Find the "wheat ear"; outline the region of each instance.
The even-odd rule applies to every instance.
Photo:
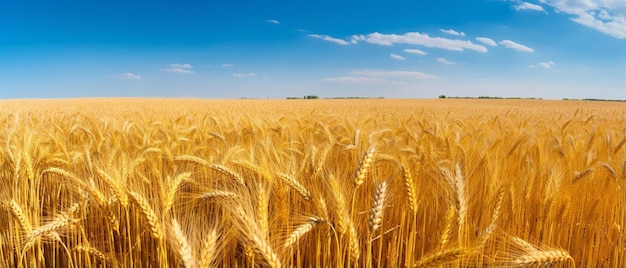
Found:
[[[70,225],[77,223],[79,220],[73,218],[66,214],[57,218],[53,221],[37,228],[33,230],[28,234],[26,243],[23,249],[27,249],[34,244],[36,240],[42,237],[51,235],[54,237],[58,237],[57,231]]]
[[[349,221],[349,243],[350,259],[352,263],[356,264],[360,257],[360,244],[358,235],[356,229],[353,224],[352,221]]]
[[[228,191],[217,190],[213,190],[215,191],[206,192],[198,197],[200,199],[208,199],[220,197],[229,198],[234,198],[238,196],[236,193]]]
[[[380,227],[382,223],[382,219],[384,210],[384,207],[387,190],[387,185],[386,181],[379,184],[376,190],[375,196],[374,203],[371,209],[370,214],[369,225],[371,234],[375,233]]]
[[[75,247],[74,246],[73,250],[81,252],[84,252],[94,256],[102,261],[107,261],[109,258],[103,253],[97,249],[88,245],[79,245]]]
[[[307,233],[313,229],[317,224],[325,221],[324,219],[317,217],[309,217],[307,222],[304,223],[299,226],[291,233],[287,239],[284,244],[284,248],[288,248],[295,244],[295,243]]]
[[[202,248],[200,261],[202,267],[209,267],[215,258],[217,254],[217,242],[219,235],[217,229],[212,229],[204,240]]]
[[[305,200],[310,201],[311,199],[311,193],[306,188],[306,187],[299,182],[292,176],[284,173],[281,173],[277,175],[287,184],[296,190]]]
[[[451,207],[447,210],[446,217],[446,224],[441,236],[439,246],[440,250],[443,250],[449,241],[451,236],[452,228],[454,220],[455,213],[455,209],[454,206],[449,206]]]
[[[4,202],[4,205],[8,208],[11,213],[18,221],[20,225],[20,226],[24,232],[29,233],[32,231],[32,226],[30,222],[21,207],[15,200],[12,199],[9,201]]]
[[[576,172],[574,177],[572,181],[572,183],[575,183],[582,179],[593,172],[593,168],[588,168],[581,172]]]
[[[171,226],[174,238],[177,243],[176,249],[180,255],[182,260],[185,267],[197,267],[197,266],[192,250],[191,246],[188,241],[186,236],[177,220],[173,217],[171,221]]]
[[[409,206],[414,215],[415,214],[417,213],[418,206],[417,201],[417,191],[415,185],[413,184],[412,173],[408,165],[402,164],[401,163],[403,174],[403,179],[407,193],[408,200],[409,202]]]
[[[415,267],[426,267],[437,266],[451,262],[456,260],[460,258],[466,254],[466,250],[461,248],[454,248],[446,250],[440,251],[422,258],[412,266]]]
[[[559,249],[553,250],[545,250],[547,251],[536,250],[528,253],[528,254],[521,256],[511,263],[519,267],[538,267],[551,266],[557,263],[564,262],[569,260],[573,260],[567,251]]]
[[[185,181],[190,180],[191,176],[191,172],[186,172],[179,174],[176,176],[174,180],[172,180],[169,186],[169,191],[166,192],[165,198],[163,201],[163,215],[167,214],[171,208],[174,202],[174,199],[180,185]]]
[[[152,236],[156,239],[160,239],[163,238],[163,232],[164,234],[163,228],[159,220],[159,218],[148,202],[139,194],[135,192],[131,191],[129,193],[135,202],[139,207],[142,213],[145,217],[149,224]]]
[[[355,184],[356,186],[360,186],[364,181],[370,168],[371,164],[373,161],[376,151],[374,147],[370,147],[363,155],[356,172],[355,180]]]

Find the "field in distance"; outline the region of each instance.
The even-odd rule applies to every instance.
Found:
[[[449,99],[415,100],[372,99],[354,100],[243,100],[145,99],[113,99],[5,100],[0,102],[0,267],[41,267],[45,266],[176,267],[267,267],[350,267],[505,266],[622,267],[626,262],[626,103],[534,100],[479,100]]]

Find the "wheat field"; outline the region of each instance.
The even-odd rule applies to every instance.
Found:
[[[621,267],[626,265],[626,106],[620,103],[532,100],[206,100],[180,99],[0,100],[0,267],[330,267],[552,267]]]

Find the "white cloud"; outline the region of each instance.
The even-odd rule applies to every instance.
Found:
[[[545,12],[545,11],[542,6],[535,4],[530,3],[522,1],[518,2],[517,3],[513,8],[516,10],[526,10],[537,11],[541,11]]]
[[[443,58],[436,58],[437,62],[448,65],[457,64],[454,62],[448,61],[447,59]]]
[[[362,41],[373,44],[389,46],[396,44],[404,44],[419,45],[427,47],[432,47],[455,51],[463,51],[466,49],[477,51],[483,53],[487,52],[487,48],[485,46],[473,43],[471,41],[454,39],[450,39],[438,37],[431,37],[426,34],[422,34],[418,32],[409,32],[400,35],[394,34],[383,34],[376,32],[365,35],[354,35],[350,38],[352,43],[356,43]]]
[[[160,69],[163,71],[174,73],[187,74],[193,74],[197,73],[193,70],[186,69],[180,68],[169,68],[165,69]]]
[[[188,69],[192,68],[192,65],[190,64],[183,64],[173,63],[175,64],[170,64],[171,67],[175,68],[179,68]]]
[[[323,79],[323,81],[332,82],[338,82],[345,83],[358,84],[377,83],[381,83],[390,82],[388,81],[380,78],[376,78],[359,76],[342,76],[340,77],[331,77]]]
[[[626,39],[626,1],[620,0],[539,0],[545,4],[551,6],[558,12],[562,12],[574,16],[571,20],[582,25],[589,27],[603,33],[619,39]]]
[[[534,52],[534,49],[531,48],[521,44],[514,42],[510,40],[503,40],[500,42],[498,42],[508,48],[514,49],[515,50],[519,52],[530,52],[528,53]]]
[[[320,39],[331,42],[341,45],[346,45],[350,44],[350,43],[342,39],[334,38],[326,35],[310,34],[309,37]]]
[[[254,73],[234,73],[233,76],[236,77],[252,77],[257,75]]]
[[[120,76],[124,79],[133,80],[140,80],[141,78],[141,76],[139,75],[128,72],[123,74]]]
[[[476,37],[475,39],[480,42],[490,46],[497,46],[497,43],[493,40],[489,38],[483,37]]]
[[[417,49],[404,49],[403,51],[407,53],[420,55],[424,56],[422,55],[426,55],[428,54],[424,51]]]
[[[222,64],[221,63],[221,67],[231,67],[236,66],[234,64],[226,63]]]
[[[553,67],[556,64],[552,61],[547,61],[549,62],[541,62],[536,65],[531,65],[528,67],[533,68],[539,68],[537,67],[549,69]]]
[[[274,24],[279,24],[281,23],[277,20],[273,19],[268,19],[270,20],[266,20],[266,22]]]
[[[402,61],[406,60],[406,58],[396,54],[391,53],[390,56],[393,59]]]
[[[465,33],[463,32],[458,32],[452,29],[444,30],[446,29],[440,29],[441,32],[452,35],[459,36],[465,36]]]
[[[436,76],[416,71],[395,71],[379,70],[368,69],[364,70],[351,70],[351,74],[356,76],[375,77],[388,77],[405,78],[426,79],[431,78],[435,78]]]

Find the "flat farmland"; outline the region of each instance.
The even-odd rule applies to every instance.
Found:
[[[426,267],[443,265],[447,267],[489,266],[508,267],[620,267],[626,265],[626,103],[577,101],[441,99],[431,100],[239,100],[151,99],[113,99],[3,100],[0,108],[0,267],[129,267],[311,267]]]

